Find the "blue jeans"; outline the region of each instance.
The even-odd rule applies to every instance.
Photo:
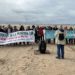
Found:
[[[57,57],[60,58],[64,58],[64,45],[58,44],[57,45]]]

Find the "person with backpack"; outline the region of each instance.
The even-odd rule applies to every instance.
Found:
[[[59,29],[55,32],[55,42],[57,46],[57,57],[55,58],[60,59],[64,59],[64,46],[66,41],[65,40],[65,33],[63,29],[62,24]]]

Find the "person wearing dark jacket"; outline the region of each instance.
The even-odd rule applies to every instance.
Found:
[[[58,30],[57,26],[54,26],[53,30],[55,31]],[[55,37],[53,40],[53,41],[55,45]]]
[[[13,31],[13,29],[11,25],[9,24],[7,29],[7,33],[12,33]]]
[[[21,25],[19,31],[25,31],[24,27],[25,26]],[[22,43],[22,42],[20,42],[20,46]],[[24,46],[25,44],[25,42],[23,42]]]
[[[37,26],[36,28],[33,24],[32,29],[33,30],[35,34],[34,33],[35,39],[35,43],[38,43],[38,35]]]
[[[13,27],[9,24],[6,30],[7,31],[7,35],[8,34],[13,32]],[[10,45],[12,46],[14,44],[10,43],[12,44],[7,44]]]
[[[14,25],[13,32],[17,32],[18,30],[16,25],[15,27]],[[14,47],[15,46],[19,43],[14,43]]]
[[[8,33],[8,28],[6,26],[4,29],[5,34],[6,33]]]
[[[27,26],[26,31],[33,30],[34,26],[31,30],[30,26]],[[27,45],[31,44],[29,43],[31,42],[27,42]]]
[[[3,31],[2,26],[0,26],[0,32],[4,32],[4,29]]]
[[[21,25],[19,31],[24,31],[25,30],[23,25]]]
[[[13,31],[14,32],[18,31],[17,26],[14,26]]]
[[[2,26],[0,26],[0,32],[4,32],[4,29],[3,31]],[[0,46],[2,46],[1,44]]]

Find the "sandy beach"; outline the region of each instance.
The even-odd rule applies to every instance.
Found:
[[[34,45],[32,49],[32,46],[25,46],[9,47],[5,47],[7,46],[0,47],[0,75],[75,75],[75,50],[69,46],[65,46],[65,59],[60,59],[60,60],[55,58],[56,56],[56,46],[54,45],[47,45],[47,50],[51,53],[49,54],[42,54],[38,53],[40,54],[35,54],[35,50],[39,49],[38,48],[38,47],[36,44],[35,47]]]
[[[0,0],[0,75],[75,75],[75,0]]]

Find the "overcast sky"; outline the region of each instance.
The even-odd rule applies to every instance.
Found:
[[[75,0],[0,0],[0,23],[31,23],[35,24],[33,23],[38,24],[42,23],[47,24],[53,24],[51,23],[56,24],[60,23],[67,24],[75,24]]]

